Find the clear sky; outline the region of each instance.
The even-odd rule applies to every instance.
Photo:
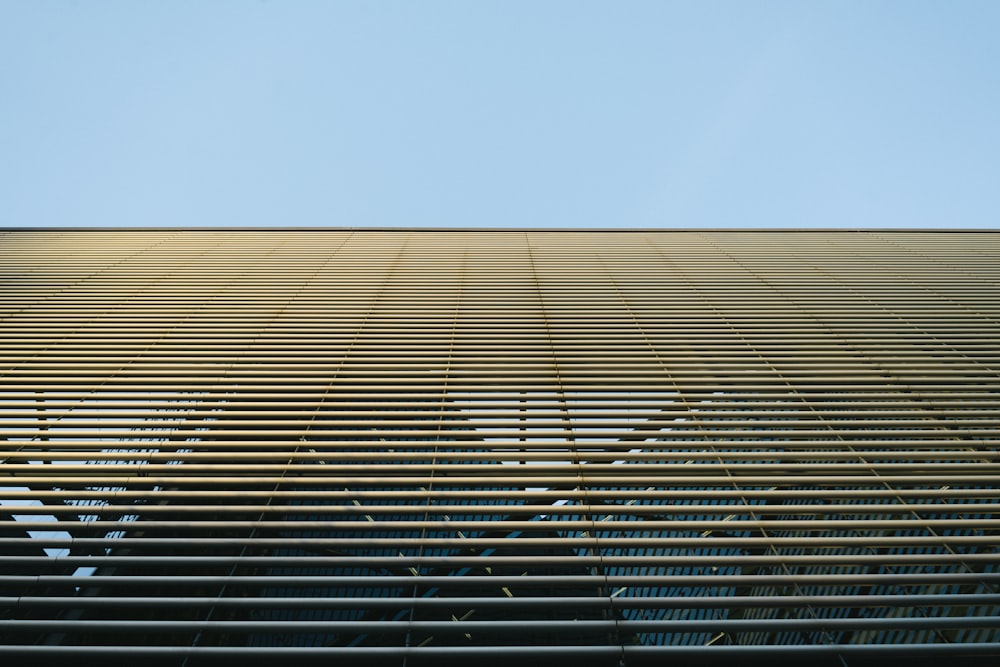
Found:
[[[679,1],[411,0],[402,1],[190,0],[103,1],[0,0],[0,226],[210,225],[689,227],[1000,227],[1000,0]]]

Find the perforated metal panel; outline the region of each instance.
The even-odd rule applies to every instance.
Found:
[[[668,658],[726,661],[758,656],[844,666],[908,655],[913,660],[999,660],[1000,232],[479,231],[327,230],[0,231],[0,655],[15,660],[117,659],[193,667],[228,660],[339,660],[404,665],[571,658],[580,665],[659,664]]]

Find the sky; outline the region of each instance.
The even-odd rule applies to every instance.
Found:
[[[195,0],[0,0],[0,226],[217,226],[695,228],[707,227],[1000,228],[1000,2],[985,0],[610,1],[500,0],[417,1]]]

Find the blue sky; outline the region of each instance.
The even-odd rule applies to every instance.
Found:
[[[1000,2],[899,0],[759,2],[413,1],[320,2],[264,0],[90,1],[0,0],[0,226],[210,225],[676,227],[1000,227]]]

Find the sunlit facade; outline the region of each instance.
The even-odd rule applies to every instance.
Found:
[[[275,662],[401,665],[547,663],[564,657],[579,665],[731,664],[749,660],[842,667],[886,662],[988,664],[1000,663],[1000,232],[809,231],[0,230],[0,660],[14,664],[115,663],[182,666]]]

